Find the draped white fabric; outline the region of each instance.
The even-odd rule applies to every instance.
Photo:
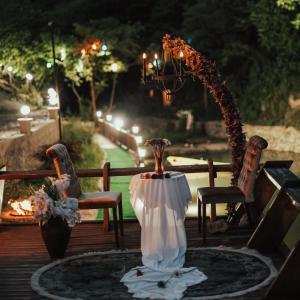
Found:
[[[191,198],[191,193],[185,175],[177,172],[171,172],[171,178],[159,179],[141,179],[140,174],[133,176],[129,187],[131,194],[131,202],[142,229],[141,234],[141,250],[143,255],[142,260],[144,266],[135,268],[126,273],[121,280],[128,288],[130,293],[134,293],[133,297],[156,299],[180,299],[188,286],[199,283],[207,279],[205,275],[196,268],[183,268],[185,260],[186,244],[186,237],[184,224],[185,214],[189,202]],[[158,287],[159,280],[163,282],[165,287]],[[137,270],[140,270],[140,276],[137,276]]]

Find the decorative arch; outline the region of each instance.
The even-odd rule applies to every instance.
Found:
[[[226,125],[226,131],[228,138],[228,142],[231,148],[232,154],[232,171],[233,175],[231,184],[236,185],[242,166],[242,162],[244,154],[245,144],[245,135],[243,132],[240,114],[235,100],[222,79],[214,63],[208,60],[195,49],[185,43],[185,41],[180,38],[171,39],[171,36],[167,34],[162,38],[163,48],[164,52],[171,54],[175,57],[180,57],[180,50],[184,53],[185,64],[189,71],[203,83],[219,105]]]

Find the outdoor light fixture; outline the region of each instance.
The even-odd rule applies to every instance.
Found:
[[[141,136],[136,136],[135,139],[137,144],[141,144],[143,141],[143,137]]]
[[[23,117],[22,118],[18,118],[17,120],[19,124],[20,129],[20,133],[26,134],[31,132],[31,123],[33,119],[34,118],[29,118],[28,116],[30,113],[30,108],[28,105],[24,105],[20,107],[20,112]]]
[[[50,107],[48,107],[48,112],[50,120],[51,119],[55,119],[60,118],[59,113],[59,99],[57,93],[54,88],[49,88],[48,91],[48,100]]]
[[[138,150],[138,154],[140,158],[144,158],[146,155],[146,149],[140,148]]]
[[[57,106],[58,102],[58,98],[56,97],[49,97],[48,101],[50,105],[55,106]]]
[[[12,71],[13,73],[13,67],[12,66],[8,66],[7,69],[7,71],[11,73]]]
[[[33,75],[31,73],[27,73],[25,76],[28,81],[32,81],[33,79]]]
[[[117,72],[119,68],[117,63],[113,63],[111,66],[111,71],[113,72]]]
[[[102,51],[107,51],[108,49],[107,45],[105,44],[103,44],[101,48]]]
[[[174,57],[174,55],[163,51],[161,57],[156,52],[153,56],[149,56],[145,53],[142,54],[142,79],[144,83],[155,87],[163,92],[164,97],[169,97],[171,102],[171,96],[173,95],[183,87],[188,77],[192,77],[193,73],[185,70],[184,65],[184,59],[185,55],[182,50],[179,52],[178,57]]]
[[[115,118],[114,125],[117,129],[121,129],[124,125],[124,120],[119,118],[117,118],[116,120]]]
[[[113,115],[110,114],[106,115],[106,120],[109,122],[113,121],[112,120],[112,116]]]
[[[139,132],[139,127],[135,125],[133,126],[132,126],[131,130],[133,134],[138,134]]]
[[[50,105],[55,106],[59,106],[59,99],[57,93],[54,88],[49,88],[48,91],[48,101]]]
[[[96,114],[97,117],[100,118],[101,118],[102,114],[102,111],[97,111]]]
[[[49,70],[52,66],[52,65],[49,61],[46,65],[46,66]]]
[[[21,105],[20,112],[23,116],[26,116],[30,114],[30,110],[31,111],[29,106],[27,105],[23,105],[22,107]]]
[[[50,87],[52,88],[50,88],[47,90],[49,97],[52,96],[57,96],[57,94],[54,88]]]

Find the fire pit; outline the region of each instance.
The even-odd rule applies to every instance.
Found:
[[[8,201],[9,206],[12,208],[10,215],[16,217],[33,216],[33,212],[31,202],[32,201],[26,198],[20,198],[16,200],[12,200],[12,199]]]
[[[3,223],[31,223],[36,222],[36,221],[33,215],[33,211],[31,203],[31,200],[28,199],[28,197],[21,197],[17,199],[10,199],[8,202],[8,208],[4,210],[0,216],[0,221]]]

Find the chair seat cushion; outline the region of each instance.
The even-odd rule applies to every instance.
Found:
[[[242,202],[244,199],[244,195],[240,189],[237,187],[232,186],[228,187],[209,187],[199,188],[197,191],[198,197],[202,203],[206,204],[209,203],[227,203]]]
[[[94,192],[92,193],[84,193],[80,195],[79,200],[79,209],[91,209],[106,208],[110,208],[117,207],[120,202],[122,198],[122,194],[119,192]]]

